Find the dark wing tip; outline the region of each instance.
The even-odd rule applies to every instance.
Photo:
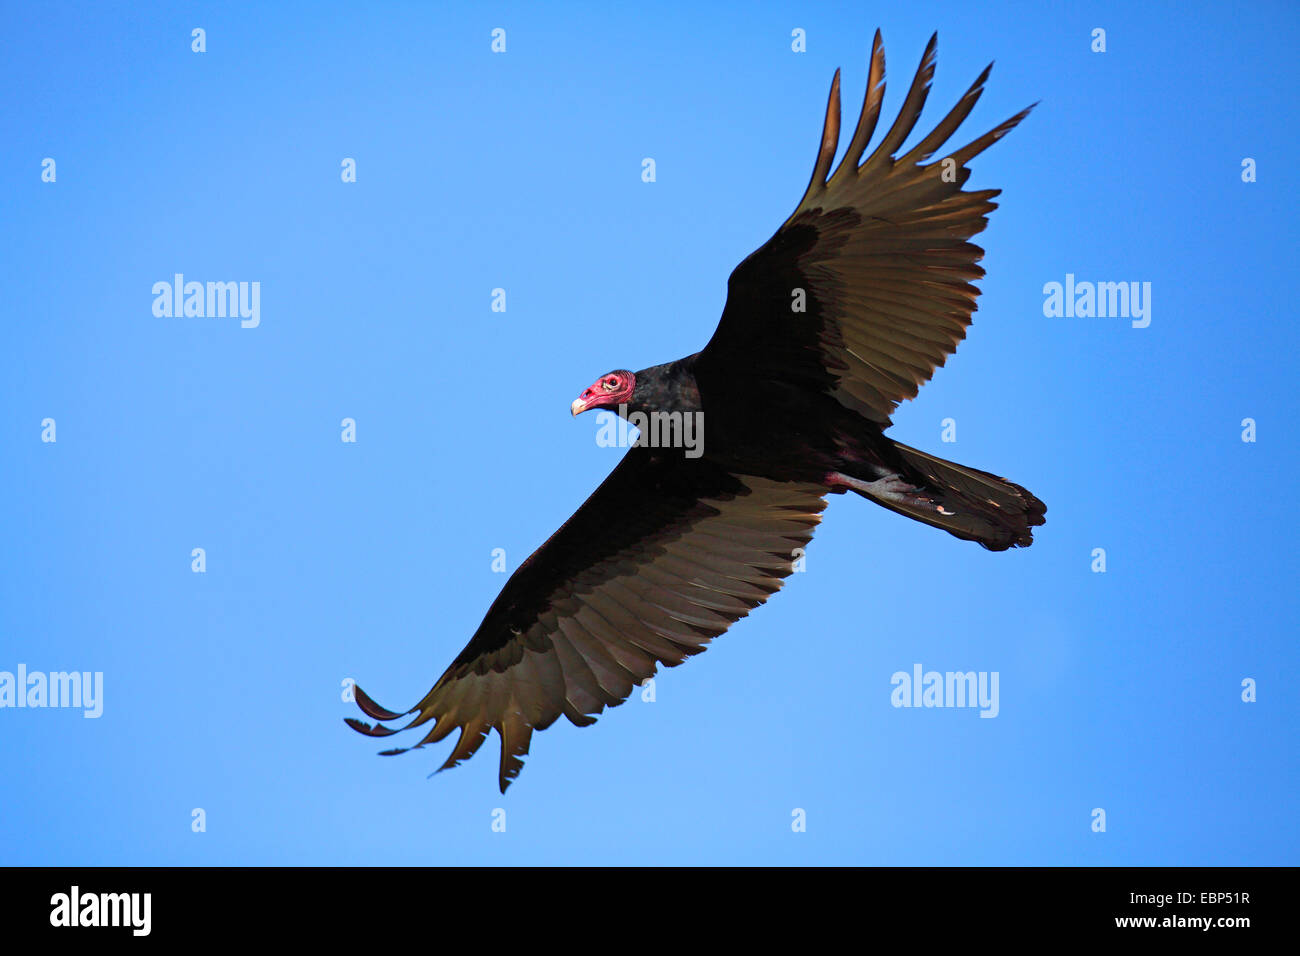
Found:
[[[385,737],[395,734],[397,730],[381,725],[372,725],[354,718],[349,717],[344,719],[345,723],[354,730],[367,736],[376,737]]]
[[[359,708],[368,716],[376,720],[396,720],[405,714],[391,711],[379,705],[357,685],[353,683],[354,698]]]

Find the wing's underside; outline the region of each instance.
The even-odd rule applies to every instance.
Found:
[[[992,66],[987,67],[949,113],[905,155],[894,156],[917,123],[933,77],[936,39],[932,37],[898,116],[872,154],[861,160],[879,118],[884,92],[884,51],[877,31],[872,51],[867,91],[855,131],[840,165],[828,176],[838,143],[840,122],[839,71],[833,80],[822,136],[811,181],[795,211],[770,240],[738,266],[730,278],[727,303],[717,330],[701,360],[716,369],[743,369],[825,391],[882,428],[899,402],[914,396],[964,337],[975,307],[982,249],[966,240],[984,229],[999,190],[961,191],[971,173],[966,163],[1023,120],[1028,108],[963,147],[927,164],[958,128],[979,99]]]
[[[494,728],[502,739],[499,785],[503,791],[520,771],[534,730],[544,729],[562,715],[578,726],[590,724],[605,707],[619,704],[661,664],[675,667],[779,589],[797,557],[795,550],[806,546],[825,506],[824,487],[732,474],[708,462],[636,447],[576,514],[511,577],[471,642],[421,702],[405,713],[416,717],[401,730],[434,723],[415,747],[441,740],[458,728],[460,735],[442,770],[471,757]],[[406,715],[383,709],[356,687],[357,703],[369,717],[388,722]],[[389,736],[398,730],[349,720],[353,728],[373,736]]]

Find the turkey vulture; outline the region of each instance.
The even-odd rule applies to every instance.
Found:
[[[725,308],[711,341],[694,355],[636,372],[613,370],[586,388],[572,406],[573,415],[595,408],[613,410],[641,428],[641,437],[583,506],[513,573],[471,640],[421,701],[403,714],[386,710],[356,687],[358,707],[377,722],[415,715],[403,730],[434,722],[417,747],[461,733],[442,770],[471,758],[494,728],[501,738],[499,785],[503,793],[521,769],[534,732],[564,716],[578,726],[590,725],[605,707],[618,705],[660,665],[677,666],[778,590],[811,538],[829,494],[849,492],[994,551],[1032,544],[1031,527],[1044,524],[1045,505],[1025,488],[983,471],[943,460],[883,436],[897,403],[912,398],[964,337],[975,307],[982,249],[967,240],[984,229],[999,189],[964,191],[969,161],[1018,124],[1032,106],[939,160],[928,162],[976,106],[991,64],[935,128],[903,156],[895,155],[917,122],[934,73],[936,37],[931,38],[896,121],[864,162],[862,157],[879,119],[884,89],[884,54],[877,30],[870,59],[868,86],[856,128],[838,169],[830,173],[840,136],[839,73],[835,73],[811,182],[790,218],[730,275]],[[682,422],[707,424],[702,447],[684,448]],[[386,737],[399,729],[348,718],[349,726],[369,736]],[[674,441],[644,441],[661,423]]]

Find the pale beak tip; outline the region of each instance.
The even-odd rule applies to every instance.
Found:
[[[585,410],[585,405],[581,399],[575,399],[571,405],[571,411],[573,416],[576,416],[580,413]]]

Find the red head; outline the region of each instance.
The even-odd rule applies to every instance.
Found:
[[[629,402],[635,389],[636,379],[632,372],[625,370],[614,370],[604,375],[581,393],[571,406],[572,415],[576,415],[593,408],[606,407],[616,409],[621,404]]]

